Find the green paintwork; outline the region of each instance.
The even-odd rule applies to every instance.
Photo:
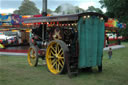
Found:
[[[105,29],[104,24],[104,20],[102,20],[97,16],[90,16],[89,18],[85,18],[85,20],[82,16],[79,20],[78,23],[78,31],[79,47],[79,59],[78,68],[82,68],[96,66],[100,66],[102,62],[102,59],[101,58],[103,54],[104,40],[104,31]]]

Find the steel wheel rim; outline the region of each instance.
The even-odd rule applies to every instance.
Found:
[[[64,67],[65,62],[64,64],[65,61],[64,56],[64,52],[62,48],[59,43],[55,42],[52,42],[48,47],[46,53],[46,60],[48,68],[50,71],[51,72],[54,74],[58,74],[62,72]]]
[[[34,66],[36,62],[36,50],[35,52],[34,48],[29,48],[28,55],[28,62],[30,66]]]

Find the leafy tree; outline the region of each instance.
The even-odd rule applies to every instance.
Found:
[[[61,6],[58,6],[55,10],[56,14],[57,13],[61,12]]]
[[[101,0],[99,1],[102,6],[100,7],[103,8],[103,7],[107,8],[107,14],[111,16],[112,14],[113,18],[117,18],[118,19],[122,22],[123,22],[127,23],[128,21],[127,22],[128,18],[128,15],[127,17],[128,13],[128,9],[127,8],[128,4],[128,0]]]
[[[52,10],[48,9],[47,8],[47,13],[50,14],[53,12]]]
[[[102,6],[101,7],[101,8],[105,8],[103,7],[107,8],[106,16],[107,15],[109,17],[116,18],[121,22],[126,23],[127,25],[126,29],[124,29],[120,30],[120,34],[124,36],[128,36],[128,10],[127,8],[128,4],[128,0],[101,0],[99,1]]]
[[[123,37],[128,37],[128,23],[126,29],[120,29],[119,31],[120,35],[125,36]]]
[[[105,15],[111,18],[114,18],[115,17],[114,14],[115,13],[107,12],[106,11]]]
[[[16,10],[12,13],[17,14],[18,14],[19,10]]]
[[[39,14],[39,10],[40,9],[36,8],[35,3],[29,0],[24,0],[19,8],[19,10],[15,10],[14,12],[15,14],[24,15],[32,15]]]
[[[54,12],[50,9],[47,9],[47,14],[52,14]],[[43,12],[42,10],[41,14]]]
[[[103,14],[101,13],[103,13],[101,9],[97,8],[93,7],[95,6],[92,6],[88,7],[89,8],[85,11],[88,12],[95,12]]]
[[[81,13],[85,12],[85,10],[81,8],[80,8],[77,6],[75,6],[76,13]]]

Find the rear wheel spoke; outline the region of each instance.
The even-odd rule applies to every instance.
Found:
[[[54,57],[55,55],[55,54],[51,49],[51,53]]]
[[[56,62],[54,62],[52,66],[53,69],[56,64]]]
[[[58,53],[59,56],[62,51],[62,48],[61,48]]]
[[[57,42],[56,46],[56,50],[57,54],[59,49],[58,48],[59,46]]]
[[[60,60],[64,59],[64,57],[59,57]]]
[[[59,60],[59,64],[61,67],[62,69],[63,66],[60,62]]]
[[[61,59],[62,65],[64,65],[64,61],[62,60]]]
[[[58,71],[60,71],[60,66],[58,62]]]
[[[47,58],[51,59],[55,57],[54,56],[50,56]]]
[[[63,53],[62,51],[59,55],[59,56],[63,57]]]
[[[56,61],[56,71],[58,68],[57,62]]]
[[[54,58],[51,62],[51,64],[55,63],[56,60]]]
[[[52,51],[54,51],[56,54],[56,50],[53,46],[51,47]]]

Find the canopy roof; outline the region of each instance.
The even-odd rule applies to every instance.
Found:
[[[87,12],[85,13],[76,14],[70,15],[66,15],[54,16],[40,17],[35,17],[27,19],[24,19],[24,23],[32,23],[45,22],[50,22],[63,21],[75,21],[79,20],[79,17],[84,16],[97,16],[102,17],[106,22],[108,18],[102,14],[97,13],[93,12]]]

